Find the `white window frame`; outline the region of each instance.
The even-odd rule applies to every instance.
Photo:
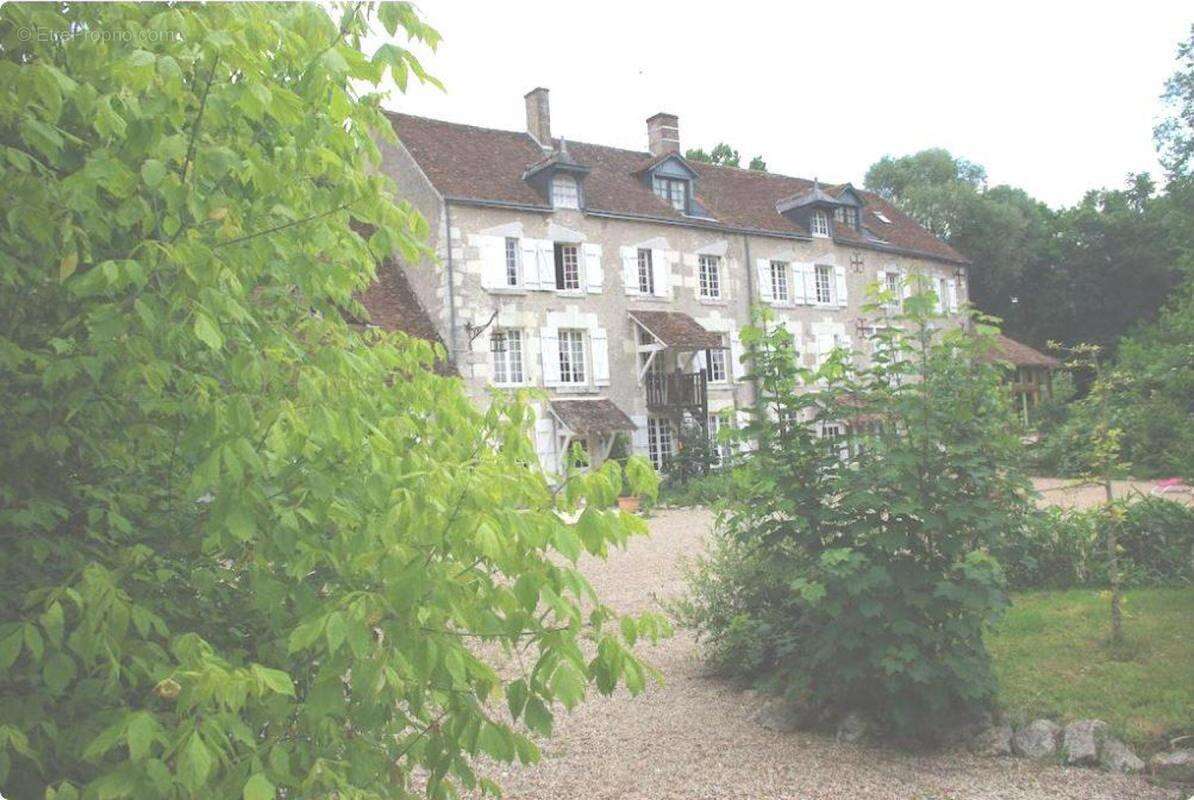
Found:
[[[902,287],[901,286],[900,274],[894,270],[889,270],[884,273],[884,284],[883,289],[893,297],[887,304],[888,307],[898,309],[900,305]]]
[[[830,234],[829,219],[826,213],[821,210],[814,210],[810,219],[810,232],[812,236],[819,237],[828,237]]]
[[[640,294],[655,295],[655,282],[652,250],[648,248],[637,248],[638,287]]]
[[[731,427],[729,422],[720,412],[708,413],[707,422],[707,428],[708,432],[712,465],[721,467],[731,458],[732,449],[730,443],[718,442],[718,435],[723,428]]]
[[[834,266],[817,263],[814,267],[814,286],[815,304],[820,305],[832,305],[835,301],[834,295],[835,291],[836,278]]]
[[[556,287],[558,291],[573,292],[579,292],[584,290],[581,277],[580,244],[556,242],[553,248],[553,258],[558,254],[557,283]],[[568,286],[570,276],[575,285]],[[571,254],[571,264],[569,260],[569,254]]]
[[[949,293],[949,279],[939,275],[936,279],[937,309],[938,313],[944,315],[950,312]]]
[[[498,328],[492,332],[490,339],[491,362],[493,370],[493,384],[501,386],[511,386],[524,385],[526,381],[526,373],[522,330],[515,328]]]
[[[573,209],[579,209],[579,185],[574,176],[558,174],[552,177],[552,204],[554,208]]]
[[[722,299],[721,282],[721,257],[716,255],[698,255],[699,296],[704,299]]]
[[[791,303],[790,262],[778,260],[771,260],[770,265],[770,275],[773,301],[777,303]]]
[[[521,241],[516,237],[506,237],[504,241],[505,253],[505,285],[512,288],[520,286],[522,282],[521,277]]]
[[[647,430],[648,458],[656,469],[662,471],[670,460],[674,452],[674,440],[670,423],[665,417],[649,416],[647,420]]]
[[[706,351],[707,355],[706,361],[707,373],[707,378],[710,382],[717,383],[729,383],[729,365],[727,355],[727,350],[720,348],[712,348]]]
[[[688,209],[688,182],[684,180],[659,176],[654,176],[653,181],[653,192],[679,212],[686,213]]]
[[[560,328],[558,332],[560,368],[560,385],[587,385],[588,379],[586,337],[586,330],[577,328]]]

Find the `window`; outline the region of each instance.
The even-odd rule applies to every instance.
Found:
[[[900,286],[900,278],[898,272],[888,270],[884,275],[884,290],[897,298],[897,304],[900,296],[901,287]]]
[[[822,211],[818,210],[813,212],[810,223],[810,232],[813,236],[824,237],[829,236],[829,223],[827,215]]]
[[[888,225],[892,224],[891,220],[884,214],[881,211],[875,210],[871,213],[881,222]]]
[[[560,329],[559,334],[560,374],[561,383],[570,384],[584,384],[586,380],[584,334],[583,330],[575,329]]]
[[[945,278],[937,278],[938,311],[943,314],[948,313],[950,309],[948,280]]]
[[[667,202],[678,211],[686,212],[688,208],[687,185],[686,181],[655,176],[653,180],[653,187],[655,194]]]
[[[579,209],[579,191],[576,179],[568,175],[556,175],[552,180],[552,205],[557,208]]]
[[[815,280],[816,302],[819,304],[831,304],[833,300],[834,271],[832,267],[828,265],[816,265],[815,270]]]
[[[850,207],[837,207],[834,212],[834,219],[838,222],[848,225],[852,227],[857,227],[857,209]]]
[[[716,299],[721,297],[720,278],[720,257],[712,255],[700,255],[699,260],[699,289],[700,297]]]
[[[519,285],[519,255],[520,251],[519,240],[514,237],[506,237],[505,245],[506,285],[510,287],[515,287]]]
[[[646,248],[637,250],[638,278],[638,284],[639,292],[643,294],[654,294],[654,277],[653,270],[652,251]]]
[[[516,329],[497,329],[491,336],[491,350],[493,369],[493,380],[495,384],[502,384],[511,385],[523,383],[525,379],[523,364],[521,331]]]
[[[555,248],[556,288],[560,290],[580,290],[580,279],[578,245],[556,243]]]
[[[777,302],[789,302],[790,299],[788,277],[788,263],[781,261],[771,261],[770,266],[772,290],[772,297]]]
[[[707,355],[707,379],[711,382],[726,382],[728,378],[726,349],[711,349],[706,351]]]
[[[835,455],[844,462],[850,458],[849,443],[845,436],[845,427],[839,423],[822,423],[820,438],[828,440],[828,451],[830,455]]]
[[[648,456],[653,466],[658,470],[663,470],[667,465],[672,454],[672,431],[669,423],[666,419],[658,417],[649,417],[647,426],[648,444]]]

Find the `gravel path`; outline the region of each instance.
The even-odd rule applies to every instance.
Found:
[[[642,647],[641,654],[664,674],[664,683],[633,699],[624,690],[607,699],[596,695],[569,714],[559,710],[554,737],[544,745],[544,758],[534,767],[503,767],[494,774],[509,798],[587,800],[676,800],[694,798],[892,800],[1112,800],[1171,800],[1177,796],[1132,778],[1085,769],[1040,766],[1022,759],[981,759],[962,752],[913,755],[873,746],[839,744],[825,736],[805,733],[781,734],[763,729],[749,720],[762,701],[704,673],[693,638],[679,629],[674,636],[655,647]],[[591,558],[582,565],[601,598],[621,612],[658,608],[658,599],[682,592],[678,558],[699,552],[713,516],[702,508],[658,511],[650,521],[652,536],[636,539],[628,550],[615,553],[605,563]]]

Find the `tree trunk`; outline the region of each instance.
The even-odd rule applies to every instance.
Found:
[[[1108,527],[1107,536],[1108,560],[1108,574],[1111,596],[1111,641],[1116,644],[1122,643],[1122,627],[1120,585],[1117,554],[1118,548],[1117,543],[1118,521],[1112,508],[1113,494],[1111,478],[1107,476],[1104,480],[1104,486],[1106,498]]]

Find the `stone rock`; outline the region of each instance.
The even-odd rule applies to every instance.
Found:
[[[977,755],[989,757],[1007,756],[1012,754],[1013,727],[1007,723],[992,725],[979,732],[971,741],[970,748]]]
[[[803,704],[792,702],[783,698],[773,698],[766,701],[760,709],[752,717],[753,721],[766,729],[783,733],[787,733],[812,726],[811,711]]]
[[[836,738],[838,742],[853,743],[858,742],[867,735],[870,727],[868,722],[857,712],[849,712],[837,725]]]
[[[1012,738],[1012,750],[1018,755],[1036,759],[1049,758],[1056,754],[1061,731],[1061,727],[1049,719],[1038,719],[1017,731]]]
[[[1149,763],[1151,773],[1156,777],[1164,781],[1182,783],[1194,783],[1194,750],[1188,749],[1183,749],[1170,752],[1156,754]]]
[[[1144,763],[1135,753],[1132,749],[1117,739],[1107,737],[1102,743],[1100,750],[1099,763],[1106,770],[1123,773],[1138,772],[1144,768]]]
[[[1108,737],[1108,725],[1100,720],[1086,719],[1073,722],[1065,727],[1062,740],[1062,753],[1065,763],[1073,765],[1092,765],[1098,762],[1100,744]]]

